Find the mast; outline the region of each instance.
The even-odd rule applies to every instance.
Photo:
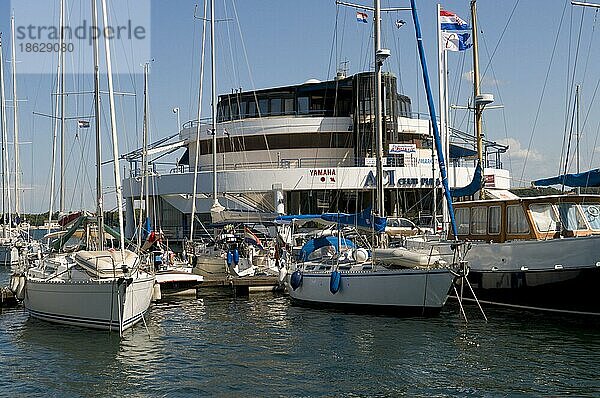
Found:
[[[216,68],[215,45],[215,1],[211,0],[211,26],[210,24],[211,32],[211,63],[212,81],[211,85],[212,97],[212,124],[211,128],[212,132],[212,149],[213,171],[213,203],[211,211],[216,212],[221,211],[223,208],[219,202],[217,195],[217,129],[216,125],[217,121],[217,104],[216,81]]]
[[[144,200],[145,206],[146,219],[148,218],[149,210],[148,177],[148,146],[149,124],[148,114],[149,110],[148,79],[149,63],[145,62],[143,71],[144,75],[144,105],[143,128],[142,164],[142,182],[141,186],[140,197]],[[138,234],[138,248],[141,248],[142,242],[141,244],[142,237],[143,219],[140,211]]]
[[[480,94],[480,81],[479,72],[478,49],[478,38],[477,23],[476,4],[476,0],[471,0],[472,37],[473,45],[473,97],[475,114],[474,123],[477,146],[477,150],[478,160],[482,168],[484,164],[482,138],[482,106],[478,101]]]
[[[48,234],[51,230],[52,218],[54,210],[55,184],[56,162],[56,148],[59,125],[59,120],[64,121],[64,111],[59,115],[59,108],[63,108],[64,86],[64,74],[63,70],[64,66],[64,59],[62,54],[58,55],[57,70],[57,80],[56,84],[57,88],[57,93],[55,105],[54,124],[52,147],[51,176],[50,183],[50,197],[48,223]],[[64,34],[63,30],[64,22],[64,13],[65,9],[64,4],[64,0],[61,0],[60,5],[59,27],[60,31],[59,48],[62,49],[64,41]],[[62,204],[63,197],[61,195],[60,202],[60,212],[64,211]],[[63,175],[62,160],[61,162],[61,184]],[[65,124],[61,124],[61,128],[63,128]]]
[[[428,106],[431,120],[436,121],[436,116],[435,105],[431,89],[422,38],[415,0],[411,0],[411,7],[413,19],[415,27],[415,31],[422,71],[427,97]],[[448,181],[442,142],[440,136],[438,125],[436,122],[432,123],[434,136],[434,140],[438,157],[438,161],[443,187],[444,193],[447,203],[450,220],[454,237],[456,240],[458,236],[451,196],[448,185]]]
[[[101,156],[100,112],[100,93],[99,70],[99,45],[97,35],[93,35],[94,75],[94,100],[96,147],[96,193],[97,203],[98,245],[98,250],[104,250],[104,214],[102,189]],[[96,0],[92,0],[92,24],[91,29],[98,29],[98,13]]]
[[[205,44],[206,22],[207,0],[205,0],[204,4],[202,38],[201,53],[201,60],[199,86],[197,116],[196,138],[194,170],[193,187],[192,206],[189,241],[193,241],[195,215],[196,209],[197,180],[198,176],[199,149],[200,133],[201,126],[200,125],[201,119],[202,103],[204,68]],[[213,150],[215,154],[213,157],[214,176],[213,177],[213,195],[216,200],[216,152],[214,142],[213,144]]]
[[[60,190],[59,209],[61,213],[65,213],[65,132],[65,97],[64,93],[65,89],[65,72],[64,68],[65,62],[65,51],[62,51],[64,40],[64,24],[65,18],[64,14],[66,9],[65,6],[65,0],[61,0],[60,3],[60,40],[59,38],[60,52],[59,61],[61,66],[60,73],[60,86],[62,90],[60,97],[60,107],[61,111],[60,118],[60,146],[61,150],[60,173]]]
[[[380,0],[375,0],[374,7],[374,31],[375,87],[374,91],[375,97],[375,127],[376,149],[376,173],[377,177],[376,188],[376,213],[381,217],[385,217],[383,178],[383,166],[382,162],[383,156],[383,138],[381,88],[382,81],[381,72],[381,68],[385,59],[389,56],[389,50],[381,49],[380,38]]]
[[[9,169],[7,148],[8,142],[6,108],[5,88],[4,71],[4,65],[2,43],[2,36],[0,32],[0,98],[2,145],[2,187],[3,189],[2,202],[3,231],[6,238],[7,234],[6,235],[7,229],[10,236],[11,224],[10,191]],[[8,220],[5,218],[8,214]],[[6,223],[8,221],[8,226]]]
[[[12,38],[11,42],[12,56],[11,62],[12,70],[13,107],[14,152],[15,186],[15,216],[17,217],[21,214],[20,203],[20,168],[19,145],[19,135],[18,112],[17,85],[16,72],[16,56],[15,23],[14,13],[11,17],[11,30]]]
[[[107,69],[107,77],[109,92],[109,105],[110,111],[113,157],[113,167],[117,205],[117,210],[119,222],[120,244],[120,250],[123,263],[125,258],[124,253],[125,248],[124,233],[122,188],[119,165],[118,140],[117,133],[114,90],[112,71],[110,40],[109,35],[104,35],[106,61]],[[103,20],[105,29],[108,25],[108,12],[106,0],[102,0]]]

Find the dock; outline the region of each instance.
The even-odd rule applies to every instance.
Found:
[[[231,288],[236,295],[247,295],[252,292],[258,292],[279,291],[281,290],[278,278],[277,276],[254,276],[250,277],[234,277],[212,278],[206,278],[198,289],[213,288],[217,288],[221,287],[226,288]]]

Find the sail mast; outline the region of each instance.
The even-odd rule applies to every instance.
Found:
[[[147,62],[143,65],[144,81],[144,89],[143,122],[143,134],[142,157],[142,177],[140,195],[140,199],[144,201],[145,207],[144,205],[147,220],[149,213],[148,177],[148,144],[149,126],[148,113],[149,109],[148,100],[148,79],[149,63]],[[138,234],[138,248],[141,248],[143,221],[141,210],[140,212]]]
[[[376,188],[376,213],[381,217],[385,217],[383,178],[383,135],[382,116],[381,85],[382,81],[381,74],[381,68],[385,58],[384,53],[380,47],[380,12],[380,0],[375,0],[374,7],[374,32],[375,86],[374,90],[375,100],[375,127],[376,149],[376,173],[377,177]]]
[[[60,86],[62,90],[60,97],[60,107],[61,111],[60,116],[60,146],[61,150],[60,171],[60,190],[59,209],[61,213],[65,213],[65,134],[65,97],[64,93],[65,89],[65,71],[64,67],[65,63],[65,55],[66,51],[62,51],[65,39],[64,34],[65,14],[65,0],[60,0],[60,35],[59,44],[60,52],[59,61],[61,66],[60,71]]]
[[[482,137],[482,114],[483,108],[482,104],[477,101],[480,95],[480,80],[479,71],[478,48],[477,14],[476,13],[476,0],[471,0],[472,37],[473,41],[473,98],[475,114],[475,118],[474,118],[478,160],[482,168],[484,164]]]
[[[12,38],[11,42],[12,56],[11,62],[12,70],[13,107],[14,152],[15,183],[15,216],[17,217],[21,214],[20,203],[20,185],[19,181],[20,175],[19,137],[18,110],[17,85],[16,72],[16,52],[15,19],[14,14],[11,17],[11,28]]]
[[[217,195],[217,125],[216,127],[217,119],[217,104],[216,81],[216,66],[215,43],[215,1],[211,0],[211,65],[212,81],[211,85],[212,97],[212,145],[213,175],[213,204],[211,210],[213,212],[218,212],[224,209],[219,202]]]
[[[96,191],[97,203],[98,245],[98,250],[104,250],[104,211],[102,190],[101,155],[100,113],[100,93],[99,70],[99,44],[97,35],[93,35],[94,75],[94,100],[96,147]],[[92,25],[91,29],[98,31],[98,13],[96,0],[92,0]]]
[[[2,36],[0,32],[0,97],[2,140],[2,179],[3,193],[2,197],[3,215],[3,227],[4,237],[6,237],[6,226],[8,221],[8,231],[10,232],[11,226],[10,191],[9,169],[7,148],[8,142],[6,106],[4,71],[4,65],[2,43]],[[8,220],[6,220],[6,215],[8,215]]]
[[[204,68],[205,45],[206,23],[207,0],[204,1],[203,23],[202,34],[201,58],[198,99],[197,116],[196,137],[194,171],[193,185],[192,206],[189,241],[193,241],[195,215],[196,211],[196,201],[197,187],[200,140],[202,101],[203,88]],[[216,166],[214,166],[213,194],[216,199]],[[213,156],[213,160],[216,165],[216,156]]]
[[[122,261],[124,261],[124,254],[125,244],[124,237],[123,206],[122,188],[119,165],[118,143],[116,119],[114,91],[112,72],[111,52],[109,35],[104,35],[106,63],[107,67],[107,77],[109,92],[109,101],[110,113],[113,156],[113,167],[117,205],[117,210],[119,223],[120,245],[120,249],[122,257]],[[103,19],[104,27],[108,27],[108,10],[106,0],[102,0]]]
[[[57,76],[56,87],[57,87],[54,116],[54,124],[52,146],[51,177],[50,182],[50,197],[48,223],[48,233],[51,233],[52,218],[54,210],[55,185],[56,161],[56,147],[59,125],[59,120],[64,121],[64,113],[62,110],[59,117],[59,108],[63,108],[64,86],[64,59],[62,54],[58,55],[57,70]],[[64,0],[60,0],[60,6],[59,27],[60,31],[59,42],[59,48],[62,49],[64,41],[64,15],[65,9],[64,4]],[[60,212],[64,211],[62,204],[62,196],[60,199]],[[63,174],[62,161],[61,162],[61,182]],[[63,126],[61,123],[61,129]]]

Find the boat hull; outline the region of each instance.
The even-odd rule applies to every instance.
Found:
[[[442,269],[429,270],[404,269],[398,270],[351,272],[341,272],[340,285],[339,289],[334,295],[330,290],[330,272],[303,272],[301,285],[295,291],[290,284],[290,275],[287,279],[287,285],[290,296],[294,303],[324,308],[334,308],[381,313],[392,313],[398,315],[434,315],[438,313],[446,302],[454,277],[448,270]]]
[[[154,277],[149,276],[135,279],[128,285],[125,280],[89,281],[65,282],[61,281],[53,282],[32,279],[28,279],[25,291],[24,306],[31,316],[49,322],[99,329],[117,331],[123,331],[129,328],[142,319],[143,315],[148,310],[152,296]],[[121,328],[118,321],[120,313],[122,321]]]
[[[600,245],[600,236],[596,236],[541,240],[527,240],[499,243],[471,242],[471,247],[465,257],[470,269],[468,278],[478,299],[491,304],[520,307],[536,310],[600,315],[600,297],[597,293],[597,287],[600,283],[600,255],[597,249]],[[472,298],[470,294],[465,288],[465,297]],[[450,250],[439,249],[445,253]]]

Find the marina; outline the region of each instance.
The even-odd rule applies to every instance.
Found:
[[[416,0],[306,1],[324,12],[309,20],[291,11],[303,7],[294,2],[254,6],[234,0],[203,0],[202,5],[138,3],[133,13],[128,0],[50,0],[35,7],[15,1],[9,13],[0,12],[0,207],[0,338],[0,396],[414,396],[600,396],[600,288],[600,173],[595,156],[600,153],[596,93],[600,80],[588,67],[596,60],[594,35],[600,4],[565,0],[557,30],[545,76],[533,48],[520,57],[504,50],[536,35],[537,17],[527,22],[525,36],[513,36],[524,9],[532,12],[531,4],[500,5],[474,0],[448,5]],[[530,86],[543,80],[542,91],[516,81],[525,75]],[[566,81],[560,86],[552,78],[558,67]],[[33,43],[46,29],[51,43]],[[488,32],[501,32],[492,48]],[[263,26],[256,17],[264,14],[271,22]],[[163,41],[171,33],[178,43]]]

